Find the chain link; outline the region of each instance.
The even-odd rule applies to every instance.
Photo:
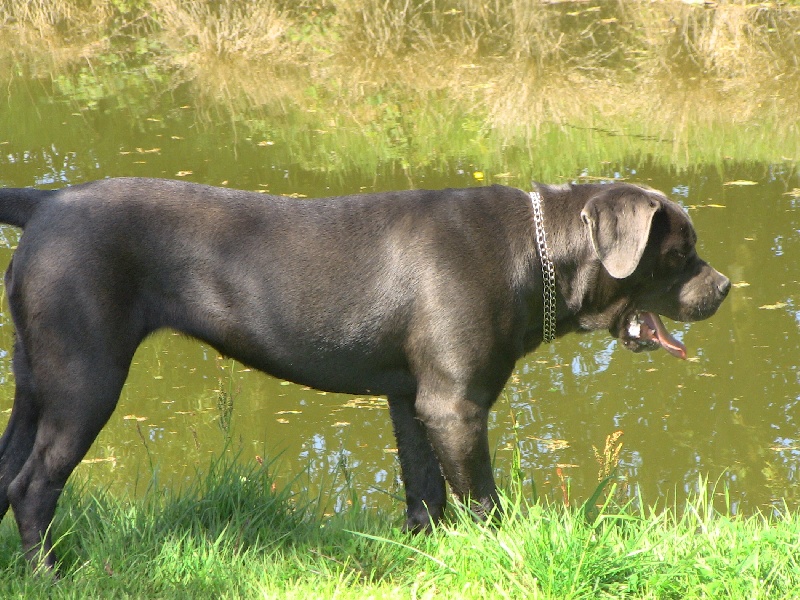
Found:
[[[534,191],[530,193],[533,208],[536,242],[542,270],[544,303],[543,312],[543,343],[550,343],[555,339],[556,327],[556,291],[554,266],[548,251],[542,206],[540,193]]]

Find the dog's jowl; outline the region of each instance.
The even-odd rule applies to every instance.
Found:
[[[55,562],[48,530],[63,485],[113,412],[137,346],[152,331],[170,327],[207,342],[223,354],[278,377],[333,392],[387,395],[406,492],[408,529],[424,529],[441,517],[446,501],[446,484],[479,515],[489,514],[498,504],[487,438],[487,414],[519,358],[543,342],[570,332],[606,329],[631,350],[663,348],[675,356],[685,357],[687,349],[667,331],[660,316],[680,321],[702,320],[714,314],[730,288],[730,281],[699,258],[695,250],[696,234],[684,210],[659,192],[629,184],[540,186],[531,193],[501,186],[356,195],[303,201],[166,180],[109,179],[57,190],[0,189],[0,221],[25,229],[4,280],[17,336],[13,359],[16,387],[12,415],[0,442],[0,515],[12,507],[27,557],[51,567]]]

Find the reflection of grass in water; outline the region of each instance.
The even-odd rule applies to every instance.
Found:
[[[522,2],[367,0],[274,1],[261,3],[154,0],[99,2],[0,0],[0,18],[17,61],[61,75],[60,81],[101,79],[105,62],[116,77],[133,55],[170,69],[172,81],[191,81],[200,107],[215,115],[220,108],[257,140],[281,143],[290,161],[310,169],[337,172],[355,167],[370,172],[391,160],[413,175],[413,168],[456,162],[490,166],[524,180],[532,175],[546,179],[637,155],[682,166],[700,162],[718,163],[725,158],[772,161],[800,155],[800,135],[796,122],[799,92],[800,9],[721,3],[712,10],[676,2],[557,5]],[[111,82],[104,92],[113,97],[119,89]]]
[[[218,357],[216,362],[220,372],[218,383],[216,408],[218,413],[218,424],[225,438],[226,443],[230,441],[232,433],[232,422],[234,403],[237,391],[234,388],[234,370],[236,363],[231,359],[226,360],[227,365],[223,363],[222,359]]]

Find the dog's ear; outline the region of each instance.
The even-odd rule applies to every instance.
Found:
[[[648,240],[653,217],[661,205],[657,198],[645,193],[614,193],[610,190],[593,196],[586,204],[581,212],[582,221],[586,224],[594,251],[610,275],[617,279],[626,278],[634,272],[642,256]]]

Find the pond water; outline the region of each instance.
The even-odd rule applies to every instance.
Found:
[[[728,160],[677,170],[632,153],[630,158],[560,173],[559,181],[624,178],[661,189],[688,209],[698,231],[700,254],[735,282],[730,296],[713,319],[695,324],[668,323],[689,348],[689,361],[678,361],[664,352],[632,354],[603,332],[564,338],[522,359],[491,415],[491,440],[498,479],[507,482],[515,446],[520,449],[523,475],[539,495],[561,500],[565,484],[573,503],[586,500],[598,484],[594,446],[601,452],[607,436],[621,430],[620,494],[663,506],[707,484],[737,512],[799,504],[798,463],[800,452],[800,268],[796,259],[800,244],[800,179],[793,159],[769,164]],[[369,506],[391,503],[400,491],[394,441],[384,399],[328,394],[270,378],[217,355],[211,348],[168,331],[148,339],[139,350],[116,412],[76,473],[119,494],[142,494],[156,474],[161,485],[179,485],[207,468],[212,457],[227,449],[246,461],[276,458],[280,481],[326,496],[328,511],[354,500]],[[480,185],[501,181],[527,188],[520,171],[509,173],[507,160],[477,164],[450,158],[439,166],[409,170],[399,161],[381,163],[376,170],[340,169],[333,173],[303,165],[266,131],[259,134],[196,101],[191,86],[123,86],[113,94],[71,93],[56,81],[19,77],[10,84],[0,114],[0,185],[56,187],[105,177],[128,175],[182,178],[198,182],[308,197],[376,190]],[[4,297],[0,319],[0,417],[3,425],[10,412],[14,384],[10,366],[13,333]],[[0,228],[0,266],[5,269],[20,232],[5,225]],[[552,171],[549,165],[527,165],[533,175]],[[325,133],[299,129],[296,134],[312,139]],[[284,126],[292,126],[285,112],[274,116]]]

